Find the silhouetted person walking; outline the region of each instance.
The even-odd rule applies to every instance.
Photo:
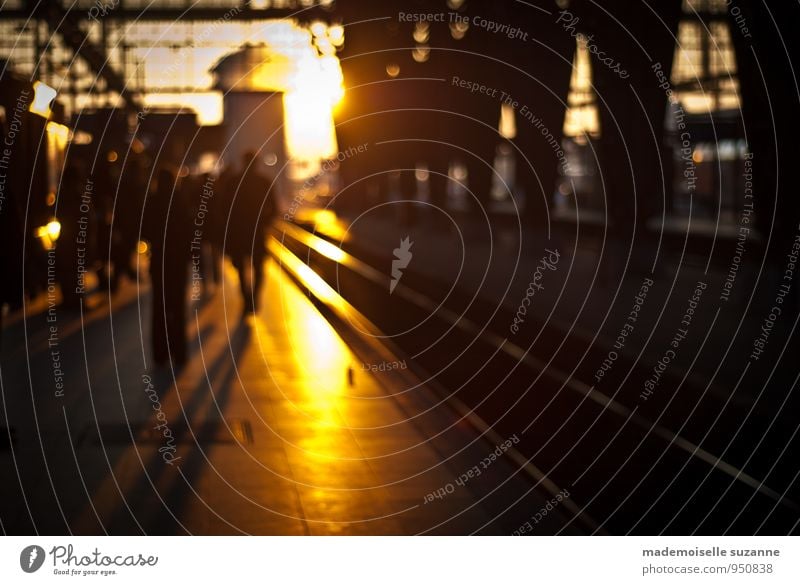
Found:
[[[62,295],[62,307],[69,310],[77,310],[80,306],[80,300],[85,292],[79,277],[78,266],[78,248],[77,239],[79,228],[79,222],[82,218],[81,209],[81,198],[85,184],[85,176],[83,171],[77,163],[71,161],[66,164],[61,180],[57,205],[57,216],[60,223],[60,234],[56,244],[55,255],[56,272]]]
[[[143,203],[147,189],[145,178],[145,171],[140,160],[137,156],[131,156],[122,170],[120,176],[117,196],[112,219],[111,250],[111,260],[113,264],[113,270],[110,284],[112,292],[117,289],[120,277],[124,274],[131,280],[135,280],[136,272],[131,264],[133,254],[137,247]]]
[[[163,168],[158,174],[156,188],[146,200],[144,234],[151,243],[150,271],[152,284],[153,315],[152,330],[153,354],[155,362],[160,365],[165,363],[171,358],[173,365],[179,367],[185,364],[187,356],[186,327],[186,308],[187,278],[191,239],[191,220],[189,216],[189,206],[184,199],[183,190],[177,188],[174,174]]]
[[[241,169],[230,188],[232,192],[232,204],[226,249],[239,275],[240,285],[244,301],[244,316],[257,312],[259,296],[263,280],[264,262],[266,258],[266,238],[276,210],[275,202],[275,193],[271,192],[274,180],[260,172],[261,159],[253,152],[248,152],[243,156]]]
[[[185,181],[186,185],[187,199],[190,203],[194,220],[194,228],[200,235],[201,243],[195,245],[192,261],[193,265],[192,269],[193,273],[192,296],[196,297],[195,271],[199,271],[200,278],[203,286],[203,294],[207,296],[212,294],[221,280],[222,257],[221,252],[221,235],[224,229],[224,213],[220,212],[219,205],[216,199],[216,180],[208,173],[203,173]],[[198,262],[198,266],[194,266],[194,262]]]
[[[114,236],[112,232],[113,224],[113,208],[116,194],[110,166],[104,159],[100,158],[93,163],[89,178],[91,182],[91,214],[95,229],[91,230],[88,243],[92,251],[90,262],[96,268],[101,287],[110,290],[115,290],[115,278],[116,268],[113,264]]]

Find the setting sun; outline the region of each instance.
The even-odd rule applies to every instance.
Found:
[[[284,95],[287,152],[291,158],[311,162],[335,156],[337,149],[333,112],[344,96],[343,77],[338,58],[333,54],[316,55],[310,54],[297,62]],[[321,37],[327,39],[323,31],[317,30],[315,34],[315,41],[319,46]],[[334,38],[339,39],[339,33],[334,33]]]

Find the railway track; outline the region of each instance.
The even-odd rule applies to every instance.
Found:
[[[290,253],[307,267],[305,271],[324,282],[400,348],[420,376],[438,384],[451,399],[466,406],[500,436],[519,436],[518,453],[557,487],[568,489],[576,510],[572,517],[578,522],[587,517],[609,533],[785,534],[793,531],[800,515],[796,483],[797,467],[788,448],[797,428],[793,417],[774,418],[754,416],[748,405],[736,405],[678,375],[665,375],[657,391],[670,398],[668,407],[642,402],[639,392],[653,368],[620,357],[600,389],[591,383],[608,350],[582,335],[569,334],[550,323],[527,321],[518,335],[508,335],[515,316],[513,311],[404,270],[402,279],[389,295],[391,258],[379,256],[353,242],[342,245],[298,225],[281,222],[275,227],[273,247]]]

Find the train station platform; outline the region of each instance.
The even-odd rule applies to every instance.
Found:
[[[43,300],[30,306],[28,314],[8,317],[3,330],[0,462],[0,530],[6,534],[421,534],[575,533],[583,530],[570,501],[550,503],[557,487],[530,474],[511,437],[496,436],[469,411],[460,411],[420,380],[376,338],[325,312],[274,259],[270,259],[260,312],[244,321],[235,272],[228,266],[220,289],[189,309],[190,360],[181,371],[155,367],[149,355],[150,295],[146,282],[125,284],[110,300],[99,293],[80,313],[51,310]]]

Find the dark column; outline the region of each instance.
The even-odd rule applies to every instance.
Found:
[[[337,199],[337,206],[360,211],[368,204],[365,198],[371,185],[375,187],[383,182],[383,173],[391,162],[377,143],[391,139],[389,128],[392,115],[380,112],[391,111],[403,103],[408,87],[387,73],[387,65],[401,64],[401,74],[408,64],[403,58],[410,57],[410,51],[404,51],[400,48],[410,46],[410,24],[398,22],[398,12],[403,11],[403,3],[398,0],[376,3],[365,3],[354,0],[343,0],[337,3],[337,16],[341,17],[345,28],[345,44],[340,56],[346,89],[345,97],[336,114],[337,134],[340,150],[347,152],[349,148],[367,144],[361,153],[347,158],[341,164],[341,174],[344,191]],[[367,178],[377,173],[375,178]]]
[[[516,136],[512,141],[517,162],[517,184],[526,192],[526,222],[541,229],[551,207],[559,170],[565,167],[565,156],[562,148],[563,126],[576,43],[575,38],[558,22],[560,10],[554,1],[541,0],[527,3],[497,3],[497,17],[500,22],[520,29],[519,33],[504,36],[495,34],[495,40],[490,42],[500,43],[504,51],[499,55],[504,64],[493,64],[500,83],[509,92],[516,115]]]
[[[646,236],[646,220],[654,214],[660,214],[669,196],[672,177],[662,170],[664,124],[667,102],[665,90],[661,88],[654,67],[660,66],[668,80],[674,55],[678,23],[681,13],[681,0],[661,0],[657,3],[625,0],[607,0],[601,6],[589,0],[580,0],[571,4],[570,10],[579,20],[576,28],[587,35],[592,56],[592,73],[598,97],[601,131],[599,158],[604,194],[611,223],[611,231],[621,241]],[[562,19],[562,25],[571,24]]]
[[[797,60],[800,56],[800,41],[795,28],[800,20],[800,6],[795,2],[778,2],[768,3],[745,0],[736,0],[729,8],[729,21],[737,59],[745,130],[749,148],[753,155],[753,175],[755,212],[758,218],[758,227],[764,236],[773,235],[769,256],[778,263],[782,263],[789,243],[797,232],[798,219],[800,215],[800,199],[797,195],[797,175],[795,170],[800,159],[798,109],[799,105]]]

